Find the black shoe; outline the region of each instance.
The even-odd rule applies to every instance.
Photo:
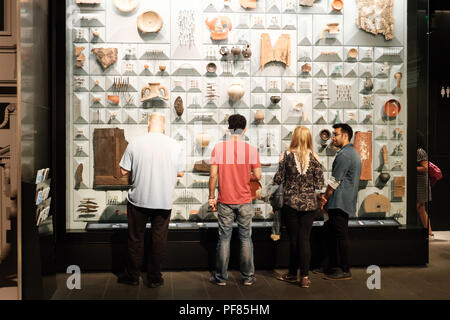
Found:
[[[151,288],[155,288],[163,285],[164,283],[164,279],[161,279],[161,280],[157,282],[153,282],[149,280],[148,283],[148,287]]]
[[[352,275],[350,271],[348,272],[344,272],[340,270],[337,271],[331,274],[326,275],[325,278],[325,279],[330,280],[350,280],[352,279]]]
[[[132,277],[126,273],[122,273],[124,274],[119,275],[118,279],[118,283],[120,283],[134,286],[138,286],[139,284],[139,278],[137,279]]]

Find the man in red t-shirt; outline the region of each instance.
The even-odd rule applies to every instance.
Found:
[[[217,246],[216,259],[216,275],[209,280],[218,285],[226,285],[231,236],[235,217],[237,222],[241,247],[240,262],[243,285],[252,285],[256,280],[254,273],[253,252],[253,246],[251,236],[251,224],[253,213],[250,181],[259,181],[261,177],[261,167],[257,148],[241,140],[246,131],[246,118],[236,113],[228,118],[229,130],[232,135],[230,140],[216,144],[212,152],[209,184],[209,206],[218,211],[219,238]],[[219,179],[219,189],[218,200],[214,197],[217,181]]]

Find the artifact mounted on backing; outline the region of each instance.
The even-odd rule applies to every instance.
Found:
[[[103,70],[105,70],[110,66],[116,62],[118,57],[118,49],[116,48],[95,48],[91,50],[92,53],[96,55],[97,59],[100,63],[102,66]]]
[[[206,19],[205,22],[209,29],[211,33],[210,35],[211,39],[216,40],[224,40],[228,38],[228,34],[232,29],[232,24],[231,20],[227,17],[223,16],[218,16],[220,17],[213,18],[212,20]]]
[[[93,141],[94,149],[94,188],[129,186],[128,176],[122,176],[119,164],[122,157],[128,144],[125,138],[123,129],[115,128],[106,128],[102,129],[94,129],[94,137]]]
[[[102,0],[76,0],[76,4],[79,5],[97,5],[102,3]]]
[[[394,0],[357,0],[358,14],[356,21],[358,28],[375,35],[379,34],[383,34],[386,40],[390,40],[394,38],[394,19],[393,10]]]
[[[255,9],[257,7],[256,2],[256,0],[239,0],[241,6],[246,9]]]
[[[301,6],[307,6],[312,7],[315,1],[316,0],[301,0],[300,3]]]
[[[354,140],[354,146],[356,150],[359,154],[361,159],[362,166],[360,180],[372,180],[372,132],[356,132]]]
[[[76,58],[75,65],[78,67],[82,67],[84,66],[84,62],[86,59],[86,57],[83,52],[85,49],[85,47],[75,47],[75,54]]]
[[[265,33],[261,35],[261,55],[260,57],[261,71],[263,71],[266,64],[273,61],[281,62],[289,67],[291,62],[291,53],[290,34],[281,34],[276,43],[274,48],[272,48],[271,42],[269,34]]]
[[[370,213],[377,213],[390,212],[391,206],[391,204],[389,200],[384,196],[377,193],[375,193],[366,197],[364,201],[364,208],[365,212]]]

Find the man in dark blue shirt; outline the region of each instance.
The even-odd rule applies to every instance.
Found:
[[[334,124],[333,141],[334,145],[340,149],[332,165],[332,173],[325,193],[321,198],[321,208],[328,213],[329,223],[331,235],[328,243],[329,247],[328,250],[330,261],[330,267],[334,268],[334,272],[326,275],[326,279],[333,280],[349,280],[352,278],[350,270],[349,254],[350,244],[348,229],[348,223],[349,215],[354,215],[356,210],[358,190],[361,172],[361,160],[359,155],[351,143],[353,132],[352,128],[346,124]]]

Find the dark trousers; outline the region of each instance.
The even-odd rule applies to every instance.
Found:
[[[148,278],[149,282],[159,282],[162,280],[161,267],[162,260],[165,254],[167,243],[168,226],[170,218],[171,210],[155,209],[149,209],[138,207],[128,203],[127,207],[128,227],[128,255],[126,271],[133,278],[138,279],[139,277],[144,257],[144,248],[146,225],[149,217],[151,225],[151,251],[149,257],[147,257],[147,264]]]
[[[310,265],[311,254],[310,237],[314,216],[314,211],[298,211],[288,206],[284,205],[283,208],[283,213],[286,224],[289,241],[290,254],[289,261],[289,274],[296,275],[299,267],[300,267],[300,273],[301,277],[308,276]]]
[[[348,227],[348,222],[349,218],[348,214],[343,211],[339,209],[332,209],[328,211],[329,216],[328,237],[328,241],[329,268],[335,268],[339,267],[345,272],[350,272],[350,241]]]

